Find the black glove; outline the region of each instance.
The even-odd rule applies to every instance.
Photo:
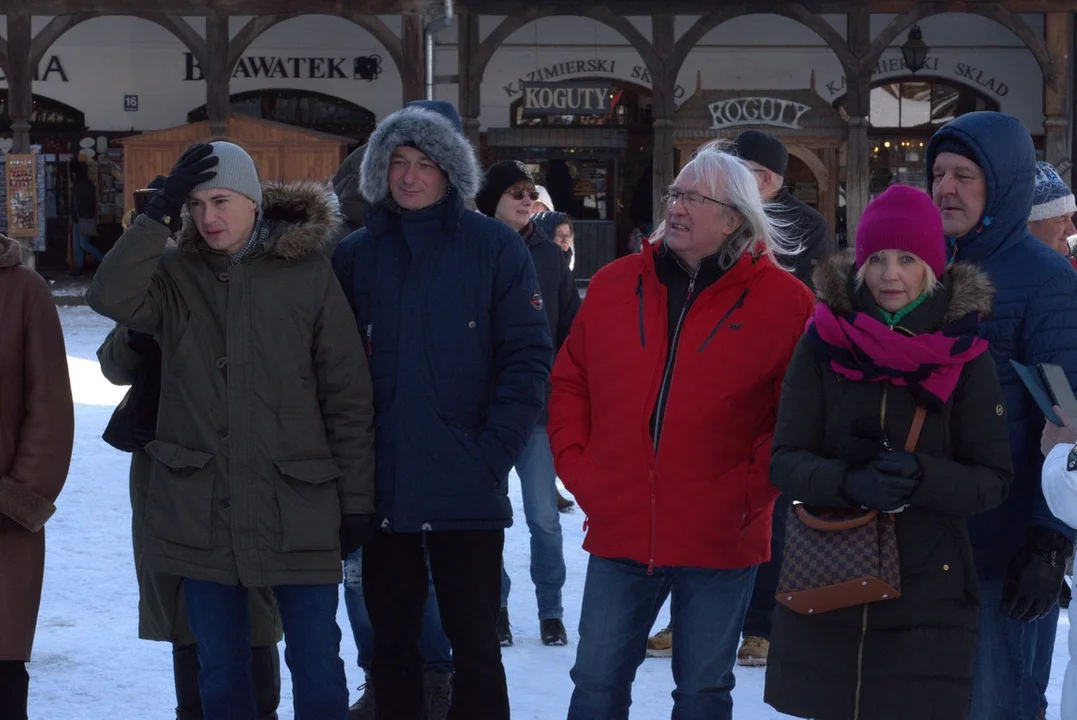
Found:
[[[905,505],[920,483],[919,473],[914,477],[907,477],[900,473],[908,469],[901,460],[891,460],[888,452],[876,456],[870,463],[847,470],[841,492],[851,504],[883,511],[893,511]]]
[[[341,519],[340,531],[341,557],[345,559],[372,539],[377,531],[376,516],[372,514],[365,515],[344,515]]]
[[[922,477],[922,470],[914,453],[903,451],[880,453],[871,460],[871,465],[881,472],[919,481]]]
[[[1032,622],[1046,615],[1055,606],[1063,581],[1067,559],[1073,548],[1073,543],[1059,533],[1045,528],[1029,528],[1026,543],[1009,564],[1001,606],[1002,612],[1012,619],[1025,622]]]
[[[188,149],[180,158],[160,188],[145,209],[145,215],[151,219],[169,226],[180,214],[183,205],[196,186],[215,177],[217,172],[210,169],[218,165],[219,159],[212,155],[214,149],[208,144],[198,144]]]

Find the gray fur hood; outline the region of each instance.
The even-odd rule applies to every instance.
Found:
[[[0,268],[12,267],[21,264],[21,246],[17,241],[5,235],[0,234]]]
[[[385,118],[369,138],[360,171],[360,192],[371,204],[381,202],[390,197],[388,178],[391,155],[398,146],[414,147],[435,161],[447,176],[450,183],[465,201],[473,200],[481,186],[482,176],[474,148],[452,120],[440,112],[423,105],[410,105]]]
[[[990,314],[994,288],[988,276],[976,266],[966,263],[956,263],[946,270],[946,278],[939,278],[950,287],[949,299],[941,319],[941,327],[963,318],[972,313],[977,313],[983,318]],[[813,275],[817,299],[829,306],[837,315],[847,315],[855,312],[851,283],[855,270],[855,251],[850,248],[832,256],[829,260],[818,265]]]
[[[267,182],[262,184],[263,198],[262,208],[263,220],[272,225],[266,245],[266,252],[286,260],[295,260],[322,252],[323,246],[333,240],[337,234],[341,218],[331,193],[324,184],[313,181],[297,181],[293,182]],[[177,247],[182,250],[194,251],[204,243],[186,208],[183,213],[183,224],[178,236]]]

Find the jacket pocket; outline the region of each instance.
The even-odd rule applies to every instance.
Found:
[[[159,440],[154,440],[146,445],[145,450],[155,460],[148,493],[146,521],[147,531],[153,536],[175,544],[198,549],[211,548],[214,484],[214,471],[207,467],[213,456],[209,453],[191,449]]]
[[[336,480],[342,474],[335,462],[330,458],[275,460],[274,463],[280,475],[276,483],[276,494],[281,522],[281,548],[283,552],[338,550],[341,512]]]

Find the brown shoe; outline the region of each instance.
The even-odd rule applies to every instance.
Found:
[[[769,641],[763,638],[754,636],[745,637],[737,655],[737,661],[739,665],[747,667],[766,667],[767,661],[769,650]]]
[[[648,639],[646,656],[660,658],[671,657],[672,653],[672,630],[669,628],[665,628]]]

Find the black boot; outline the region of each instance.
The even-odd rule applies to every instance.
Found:
[[[203,716],[198,680],[198,676],[200,667],[197,652],[197,644],[183,647],[173,646],[173,656],[174,678],[177,705],[176,710],[176,720],[202,720]]]
[[[280,704],[281,686],[281,675],[279,654],[277,645],[252,648],[252,672],[257,703],[259,720],[277,720],[277,710]]]
[[[28,690],[29,677],[24,663],[19,661],[0,661],[0,720],[27,720]]]

